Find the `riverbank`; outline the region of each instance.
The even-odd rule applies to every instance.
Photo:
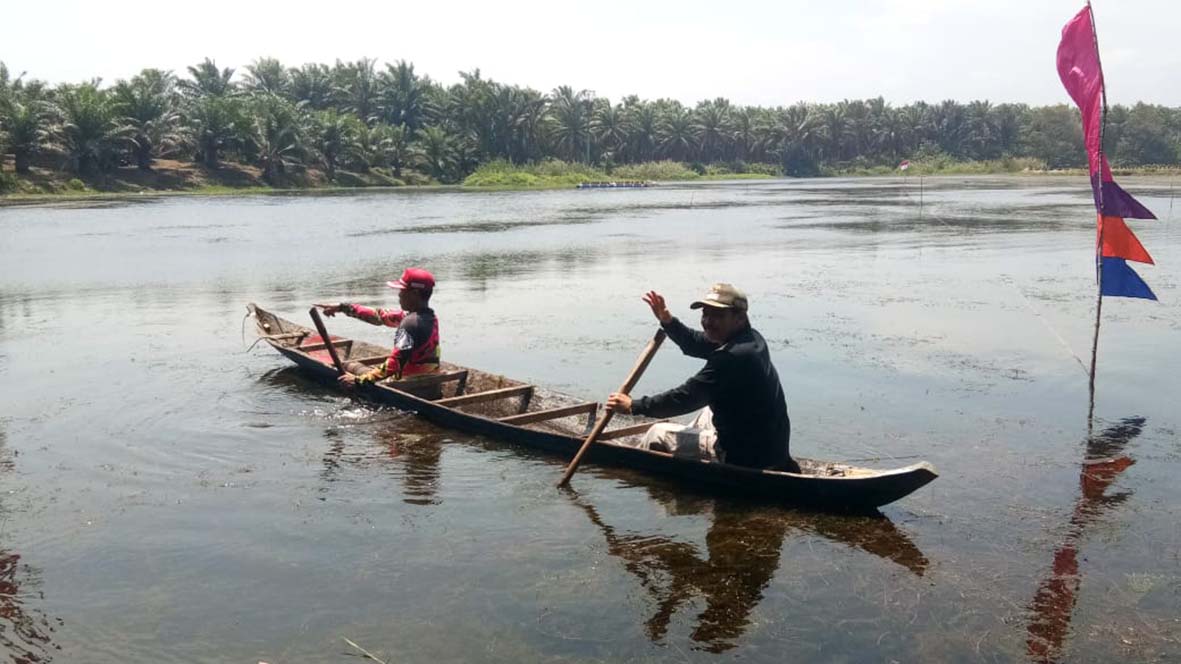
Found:
[[[400,178],[376,169],[366,173],[338,170],[331,180],[323,170],[310,168],[283,175],[277,184],[268,184],[257,167],[227,161],[214,170],[197,163],[172,160],[157,160],[151,172],[124,166],[104,175],[82,179],[62,171],[36,167],[27,176],[13,173],[11,161],[0,163],[0,205],[20,205],[63,200],[84,200],[138,196],[213,196],[327,194],[395,188],[496,191],[563,189],[594,182],[658,183],[749,179],[754,180],[784,177],[775,165],[734,163],[705,165],[666,161],[621,165],[608,169],[553,160],[521,166],[497,160],[481,166],[460,184],[441,184],[411,169]],[[913,160],[905,172],[889,166],[847,166],[822,169],[819,177],[947,176],[966,175],[1070,176],[1087,175],[1084,169],[1048,170],[1042,161],[1023,158],[973,162],[956,162],[937,157],[930,160]],[[1117,175],[1159,176],[1174,177],[1181,175],[1180,167],[1142,167],[1115,170]]]

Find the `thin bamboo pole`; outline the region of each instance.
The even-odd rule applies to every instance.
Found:
[[[1104,225],[1103,220],[1103,174],[1104,152],[1103,145],[1107,112],[1105,81],[1101,87],[1102,100],[1101,119],[1098,150],[1096,157],[1096,174],[1092,177],[1098,177],[1097,185],[1093,183],[1097,190],[1097,203],[1098,207],[1096,251],[1095,258],[1096,263],[1097,301],[1089,380],[1088,435],[1093,432],[1095,399],[1095,388],[1097,365],[1097,351],[1100,331],[1103,296],[1102,283],[1102,254]],[[1087,0],[1087,7],[1092,28],[1093,43],[1100,74],[1102,70],[1095,19],[1090,0]]]

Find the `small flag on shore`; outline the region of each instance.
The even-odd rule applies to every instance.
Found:
[[[907,170],[910,166],[910,164],[909,160],[904,160],[899,163],[898,169],[903,171]]]

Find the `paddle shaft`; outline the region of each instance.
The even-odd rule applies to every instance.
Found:
[[[667,335],[664,330],[660,328],[649,342],[625,381],[618,392],[628,395],[640,378]],[[607,408],[568,466],[557,486],[562,487],[566,486],[576,470],[585,454],[602,433],[613,417],[614,411]]]
[[[323,341],[336,369],[343,375],[345,370],[327,331],[317,308],[314,306],[309,309],[309,313],[320,336]]]

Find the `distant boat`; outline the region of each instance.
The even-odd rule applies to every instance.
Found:
[[[607,182],[586,182],[577,184],[575,188],[582,189],[597,189],[620,188],[645,188],[653,185],[652,183],[644,181],[609,181]]]

